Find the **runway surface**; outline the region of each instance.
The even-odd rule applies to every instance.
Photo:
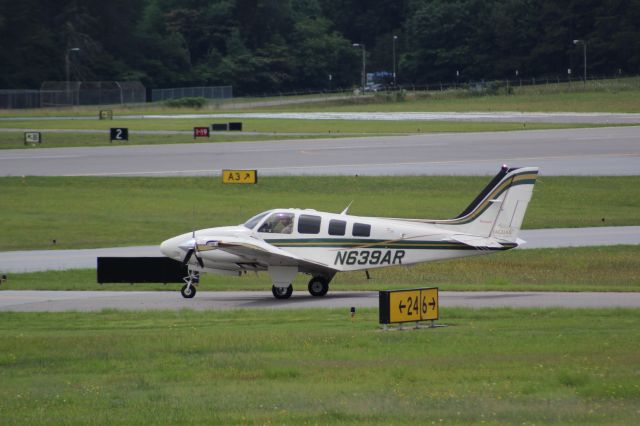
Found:
[[[69,269],[96,268],[96,257],[123,256],[127,257],[146,256],[161,256],[158,245],[144,246],[74,250],[43,250],[0,252],[0,273],[14,273]],[[528,242],[517,249],[548,248],[615,245],[622,244],[640,244],[640,226],[622,227],[567,228],[559,229],[523,230],[519,236]]]
[[[494,175],[502,163],[512,166],[540,166],[542,175],[637,175],[640,171],[640,127],[605,128],[473,133],[428,134],[424,135],[252,142],[202,143],[151,146],[147,145],[79,148],[0,150],[0,174],[4,176],[38,175],[43,176],[208,176],[219,175],[222,169],[256,169],[262,175]]]
[[[345,315],[350,307],[363,308],[378,308],[378,292],[332,292],[321,298],[311,296],[305,291],[295,292],[289,300],[275,300],[270,292],[200,292],[192,299],[184,299],[178,291],[140,291],[125,292],[101,291],[0,291],[0,311],[38,312],[45,311],[53,312],[72,311],[99,311],[105,309],[134,310],[177,310],[184,309],[207,310],[250,309],[345,308]],[[492,307],[537,308],[561,307],[566,308],[610,308],[615,307],[640,308],[640,293],[593,293],[543,292],[452,292],[442,291],[439,296],[440,308],[455,307],[484,308]]]

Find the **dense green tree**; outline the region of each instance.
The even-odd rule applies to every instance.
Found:
[[[572,40],[586,40],[589,74],[637,74],[640,70],[640,0],[569,0],[562,2],[547,0],[114,0],[107,2],[100,0],[0,0],[0,88],[38,88],[44,80],[65,80],[67,57],[71,80],[140,80],[149,87],[165,87],[189,85],[232,85],[236,94],[266,93],[356,86],[360,80],[360,50],[351,46],[354,42],[366,44],[367,71],[392,71],[392,50],[395,45],[400,83],[419,83],[454,82],[458,70],[462,81],[515,77],[516,70],[521,78],[566,75],[568,67],[579,77],[583,70],[583,44],[574,44]]]

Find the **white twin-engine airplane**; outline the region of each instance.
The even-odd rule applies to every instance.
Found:
[[[323,296],[328,292],[330,282],[337,272],[361,270],[397,265],[410,265],[418,263],[502,251],[516,247],[524,242],[517,238],[538,172],[538,167],[509,168],[505,166],[464,211],[454,219],[444,220],[386,218],[352,216],[348,214],[348,208],[339,214],[303,209],[274,209],[256,215],[242,225],[198,230],[166,240],[161,245],[161,253],[188,266],[189,274],[181,291],[185,298],[194,297],[200,272],[241,275],[247,271],[268,271],[272,280],[272,294],[279,299],[289,298],[293,292],[292,283],[297,273],[301,272],[312,276],[307,288],[312,296]]]

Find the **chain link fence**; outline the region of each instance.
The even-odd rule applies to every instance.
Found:
[[[22,90],[4,89],[0,91],[0,109],[12,109],[35,108],[40,107],[40,90]]]
[[[140,103],[146,102],[146,88],[139,82],[118,82],[114,81],[98,82],[66,82],[55,81],[42,83],[40,90],[0,90],[0,109],[38,108],[43,107],[55,107],[81,105],[94,105]]]
[[[202,97],[208,99],[221,100],[230,99],[233,97],[232,86],[217,86],[213,87],[196,87],[176,88],[156,89],[152,89],[151,98],[153,102],[190,97]]]
[[[42,83],[40,93],[40,107],[51,107],[81,105],[98,105],[115,104],[142,103],[146,102],[146,88],[139,82],[97,81],[99,82],[77,82],[52,81]]]

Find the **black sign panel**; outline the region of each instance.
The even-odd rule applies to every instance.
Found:
[[[230,131],[242,131],[243,126],[242,123],[243,122],[229,122],[229,123],[228,127]]]
[[[211,130],[214,131],[226,131],[228,130],[228,126],[227,123],[213,123],[211,126]]]
[[[104,283],[182,283],[184,277],[188,276],[188,267],[180,262],[166,257],[97,257],[97,282],[101,284]]]
[[[111,128],[110,131],[110,141],[122,141],[127,140],[128,142],[128,128]]]

